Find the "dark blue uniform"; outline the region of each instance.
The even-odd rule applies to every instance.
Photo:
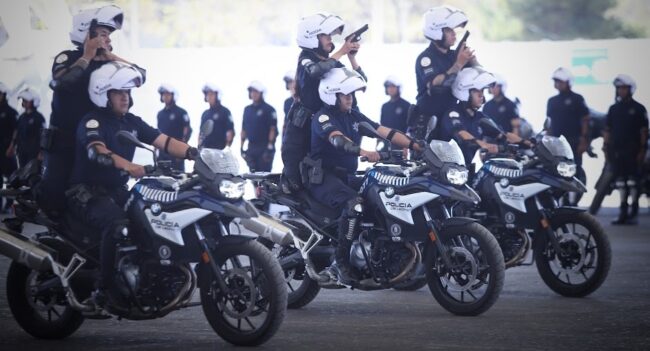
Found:
[[[455,104],[448,112],[443,115],[441,122],[441,140],[448,141],[452,139],[457,141],[463,153],[466,165],[470,165],[475,154],[479,147],[476,143],[462,141],[457,135],[459,131],[463,130],[471,134],[476,139],[482,139],[483,134],[479,124],[480,119],[486,117],[482,112],[476,111],[474,116],[471,116],[461,104]]]
[[[204,136],[200,147],[205,148],[224,149],[226,146],[226,135],[228,131],[232,131],[234,136],[234,126],[231,113],[226,107],[220,105],[214,108],[211,108],[203,112],[201,119],[201,127],[207,120],[212,120],[214,124],[211,134]]]
[[[7,150],[11,143],[17,124],[17,111],[10,106],[5,102],[0,105],[0,188],[2,187],[3,177],[9,177],[16,168],[16,162],[14,157],[9,158],[5,156]]]
[[[487,102],[483,107],[483,113],[494,120],[505,132],[513,132],[512,124],[512,120],[519,118],[518,108],[514,102],[504,96],[500,101],[493,99]]]
[[[19,167],[25,166],[28,162],[36,158],[40,151],[40,139],[41,131],[45,124],[45,120],[41,113],[35,110],[29,113],[24,113],[19,116],[16,127],[16,139],[15,144]]]
[[[383,126],[401,131],[401,132],[406,133],[407,125],[407,115],[410,104],[404,99],[400,97],[397,101],[389,101],[382,105],[380,123]]]
[[[589,111],[582,96],[572,91],[568,91],[559,94],[550,98],[547,104],[547,115],[551,122],[551,135],[558,137],[562,135],[567,139],[572,149],[577,167],[577,177],[586,183],[586,175],[582,167],[582,154],[578,154],[577,149],[579,145],[582,131],[582,121],[583,117],[589,115]]]
[[[251,171],[271,172],[273,159],[275,152],[275,148],[268,149],[268,144],[275,141],[269,139],[270,130],[275,130],[277,137],[277,116],[274,108],[263,101],[259,104],[252,104],[245,107],[243,115],[242,131],[246,133],[246,137],[249,142],[245,157],[247,163]]]
[[[617,103],[610,107],[606,119],[606,125],[609,130],[610,139],[606,152],[608,152],[608,158],[612,164],[616,176],[626,178],[632,176],[637,176],[639,172],[639,165],[637,159],[638,154],[643,151],[643,145],[641,144],[640,131],[648,128],[648,118],[646,109],[643,105],[632,99],[628,99]]]
[[[284,115],[283,125],[282,136],[284,136],[287,126],[289,118],[289,111],[295,100],[293,97],[288,97],[284,102],[283,109],[285,116]]]
[[[416,104],[420,113],[428,117],[435,115],[439,117],[448,111],[456,103],[456,98],[452,95],[450,86],[445,85],[435,86],[428,89],[428,83],[432,81],[436,76],[444,73],[452,67],[456,60],[456,54],[455,50],[450,50],[446,53],[440,52],[432,42],[418,57],[415,64],[415,69],[418,92]]]
[[[318,86],[322,77],[327,71],[313,70],[307,70],[311,65],[325,61],[317,55],[312,50],[302,50],[299,56],[296,72],[296,85],[295,85],[297,100],[291,115],[287,117],[286,127],[284,127],[281,154],[284,165],[283,174],[293,185],[298,186],[300,183],[300,176],[299,165],[309,151],[310,139],[311,136],[310,129],[311,118],[316,111],[320,110],[323,105],[318,93]],[[327,59],[332,61],[331,68],[338,68],[345,66],[338,61],[331,59]]]
[[[129,223],[127,214],[124,208],[129,194],[125,186],[130,176],[121,174],[120,170],[112,166],[103,166],[89,159],[87,146],[93,142],[102,142],[112,153],[131,161],[135,152],[135,146],[123,144],[117,140],[115,134],[122,130],[132,132],[142,143],[151,144],[161,134],[158,130],[148,125],[138,117],[130,113],[119,117],[107,108],[100,108],[92,111],[81,120],[76,135],[75,160],[70,182],[73,186],[65,193],[68,197],[68,207],[71,214],[87,225],[102,233],[101,250],[100,256],[103,287],[110,288],[113,278],[115,239],[123,234]]]
[[[311,146],[310,157],[314,160],[321,160],[324,171],[324,178],[322,184],[310,184],[309,189],[312,195],[321,202],[333,208],[341,209],[346,202],[358,196],[353,187],[357,187],[351,181],[358,167],[358,155],[354,155],[335,148],[329,141],[329,135],[335,131],[339,131],[348,138],[360,146],[362,136],[375,137],[374,134],[366,134],[364,129],[358,129],[359,122],[369,122],[375,129],[380,126],[353,108],[350,113],[341,112],[337,107],[328,107],[322,109],[314,115],[311,125]]]
[[[184,132],[185,128],[190,128],[190,121],[187,112],[182,108],[174,104],[172,106],[163,108],[157,115],[158,127],[161,133],[163,133],[180,141],[187,142]],[[172,167],[177,170],[184,171],[184,160],[171,157],[170,155],[161,150],[160,151],[159,160],[168,160],[172,162]]]

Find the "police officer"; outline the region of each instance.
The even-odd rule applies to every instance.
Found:
[[[352,242],[356,233],[356,223],[363,210],[363,201],[357,194],[358,184],[354,184],[353,178],[358,166],[358,157],[363,156],[371,162],[379,161],[380,155],[375,151],[368,151],[360,148],[361,136],[376,137],[373,133],[359,127],[359,122],[366,122],[373,126],[381,136],[399,147],[420,150],[420,145],[401,132],[378,124],[370,120],[353,106],[355,92],[366,88],[366,82],[359,73],[344,68],[333,68],[322,80],[319,86],[319,95],[324,105],[315,115],[311,124],[311,144],[310,157],[314,168],[320,163],[323,171],[323,179],[310,178],[309,190],[313,197],[328,206],[342,210],[338,232],[339,240],[336,252],[336,265],[331,266],[324,274],[331,273],[341,284],[352,285],[359,277],[351,268],[349,262],[349,255]],[[316,174],[321,172],[310,172],[310,174]]]
[[[75,160],[70,181],[71,186],[66,193],[70,212],[78,219],[102,233],[100,252],[101,278],[99,288],[107,293],[106,298],[119,300],[119,293],[112,294],[113,286],[112,282],[115,278],[115,248],[123,242],[128,242],[129,220],[123,207],[127,201],[128,193],[126,186],[129,176],[139,178],[145,175],[145,167],[132,163],[135,147],[119,142],[115,134],[119,131],[133,132],[141,142],[152,145],[178,158],[195,159],[198,154],[198,150],[160,132],[129,112],[133,102],[131,98],[130,89],[140,86],[144,79],[140,72],[133,66],[120,62],[110,62],[93,72],[90,78],[89,92],[91,100],[97,107],[89,113],[81,120],[76,133]]]
[[[519,127],[521,122],[519,116],[517,105],[511,100],[505,96],[507,85],[507,83],[504,78],[498,75],[495,75],[496,83],[488,89],[493,98],[483,106],[483,113],[493,119],[500,128],[507,132],[512,132],[518,135],[520,135]]]
[[[74,158],[74,137],[77,126],[82,117],[94,108],[88,94],[89,75],[107,61],[127,62],[113,53],[110,36],[113,31],[122,28],[123,12],[119,7],[112,5],[99,8],[83,11],[73,17],[73,27],[70,33],[70,39],[77,49],[64,51],[55,56],[52,71],[53,80],[49,83],[53,91],[50,127],[44,136],[45,157],[43,178],[36,189],[39,206],[50,214],[60,213],[65,207],[65,197],[63,192],[68,181]],[[145,71],[138,67],[144,76]]]
[[[616,181],[616,185],[619,189],[621,196],[620,213],[618,218],[611,223],[618,225],[623,224],[636,224],[636,217],[638,213],[638,202],[640,186],[640,174],[647,148],[648,130],[648,120],[647,111],[645,107],[633,99],[636,88],[636,83],[629,75],[619,74],[613,81],[616,91],[616,103],[610,107],[606,119],[606,125],[604,135],[604,149],[606,157],[606,161],[611,163]],[[631,208],[628,213],[628,197],[632,198]]]
[[[168,84],[162,84],[159,88],[160,99],[165,105],[163,109],[157,113],[158,128],[160,132],[187,143],[189,139],[190,129],[190,120],[187,112],[176,104],[178,97],[178,93],[174,87]],[[172,162],[172,168],[180,171],[184,171],[184,160],[170,157],[167,153],[161,152],[159,155],[159,160],[168,160]]]
[[[401,97],[401,89],[402,85],[400,80],[395,76],[392,75],[387,77],[384,82],[385,94],[389,96],[389,101],[382,105],[380,119],[380,124],[389,128],[397,130],[405,134],[407,130],[407,115],[410,105],[411,104]],[[386,150],[387,146],[386,144],[382,150]]]
[[[40,98],[36,92],[32,88],[27,88],[19,93],[18,98],[22,100],[22,105],[24,112],[19,116],[11,144],[7,151],[6,157],[11,157],[15,154],[17,157],[19,167],[23,167],[33,160],[40,156],[40,134],[45,124],[45,120],[43,116],[37,109],[40,104]]]
[[[223,149],[227,146],[231,145],[235,135],[232,116],[230,110],[222,105],[221,101],[223,94],[220,88],[214,83],[206,83],[202,89],[204,96],[204,101],[209,104],[209,109],[203,112],[201,119],[201,133],[199,136],[199,148],[206,148]],[[204,124],[210,120],[213,122],[213,127],[209,134],[204,135]]]
[[[277,135],[277,116],[274,108],[264,101],[264,94],[266,89],[262,83],[258,81],[252,81],[248,87],[249,98],[252,100],[252,104],[245,107],[243,115],[241,138],[241,150],[242,156],[246,161],[251,172],[270,172],[275,152],[275,142]],[[247,146],[245,146],[247,140]]]
[[[290,95],[284,102],[283,108],[284,114],[284,119],[282,135],[284,135],[286,129],[289,111],[294,101],[295,97],[295,71],[289,71],[285,73],[283,78],[285,85],[286,90],[289,91]]]
[[[479,124],[480,119],[487,117],[478,109],[485,103],[484,90],[496,82],[496,78],[491,74],[481,69],[472,67],[461,70],[452,86],[452,94],[459,102],[443,115],[441,122],[441,140],[449,140],[453,139],[457,141],[463,153],[467,165],[471,164],[477,150],[481,148],[486,149],[488,153],[497,153],[499,150],[497,145],[483,140],[483,134]],[[511,143],[518,143],[522,140],[513,133],[507,133],[506,136]]]
[[[16,170],[16,161],[14,156],[8,157],[7,152],[12,142],[16,128],[18,112],[8,104],[8,94],[9,90],[7,86],[0,81],[0,190],[4,185],[4,178],[9,176]],[[12,202],[9,198],[4,205],[0,204],[0,213],[1,213],[8,209]]]
[[[460,70],[469,65],[474,66],[478,65],[473,51],[464,45],[456,50],[452,50],[451,46],[456,42],[456,35],[455,28],[464,27],[469,20],[462,11],[450,6],[442,6],[429,9],[424,16],[424,35],[430,42],[429,46],[417,57],[415,64],[417,87],[418,91],[416,106],[409,118],[409,126],[417,138],[424,138],[427,123],[432,116],[441,116],[446,112],[457,102],[451,91],[451,86]]]
[[[283,192],[295,192],[302,188],[299,167],[300,163],[308,153],[311,135],[309,131],[312,115],[323,106],[318,94],[318,87],[321,77],[334,67],[344,67],[339,60],[346,54],[353,69],[365,77],[356,59],[356,54],[360,48],[360,44],[349,39],[338,51],[334,52],[335,46],[332,41],[332,36],[341,34],[345,25],[340,17],[326,13],[319,13],[304,18],[298,23],[297,38],[297,44],[302,50],[299,55],[296,73],[296,100],[289,114],[286,130],[282,144],[281,154],[284,166],[283,170],[282,185]]]
[[[547,128],[551,135],[558,137],[562,135],[566,138],[572,148],[577,169],[577,178],[586,184],[586,175],[582,166],[582,154],[587,150],[589,143],[589,126],[590,114],[583,97],[572,91],[573,77],[572,73],[566,68],[560,67],[553,72],[552,78],[554,82],[554,87],[558,90],[559,94],[548,99],[547,107],[547,116],[550,122],[550,128]],[[571,205],[578,205],[574,203]]]

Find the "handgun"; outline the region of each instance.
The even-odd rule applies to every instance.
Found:
[[[468,32],[467,30],[458,44],[456,48],[456,55],[457,57],[459,53],[461,48],[465,45],[466,41],[470,34],[469,30]]]
[[[361,34],[362,34],[369,29],[369,28],[368,24],[365,24],[365,25],[345,37],[345,41],[351,40],[353,42],[357,42],[361,40]],[[349,53],[353,55],[357,53],[357,50],[353,50]]]

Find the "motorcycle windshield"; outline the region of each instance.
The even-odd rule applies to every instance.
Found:
[[[549,151],[552,156],[572,160],[574,159],[573,153],[570,145],[564,136],[556,137],[547,135],[542,138],[542,143],[545,148]]]
[[[465,166],[465,161],[461,150],[457,143],[453,140],[446,142],[438,140],[432,140],[429,145],[429,147],[436,157],[441,161],[445,163],[453,163],[458,165]]]
[[[201,160],[210,168],[210,170],[217,174],[222,174],[239,175],[239,164],[237,159],[229,147],[222,149],[224,150],[204,148],[200,151]]]

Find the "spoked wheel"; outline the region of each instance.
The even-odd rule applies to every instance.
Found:
[[[293,309],[298,309],[303,307],[315,299],[321,289],[317,282],[311,279],[306,272],[304,265],[284,269],[285,280],[288,291],[288,308]],[[270,249],[280,262],[286,258],[296,254],[299,250],[292,244],[285,246],[281,246],[260,237],[260,242]]]
[[[10,309],[16,321],[25,331],[36,338],[49,339],[61,339],[73,334],[85,320],[81,313],[71,308],[68,304],[62,286],[44,289],[39,289],[43,282],[58,278],[50,271],[40,272],[32,270],[24,265],[12,261],[7,277],[7,298]]]
[[[544,282],[554,291],[564,296],[571,297],[584,297],[599,288],[607,276],[611,263],[611,250],[609,241],[602,227],[593,216],[583,212],[582,213],[560,214],[554,216],[551,220],[552,227],[559,244],[560,252],[558,254],[546,234],[539,235],[539,241],[536,247],[535,256],[537,268]]]
[[[200,281],[202,306],[207,319],[215,332],[227,341],[235,345],[250,346],[258,345],[263,343],[273,336],[280,326],[286,313],[287,297],[287,291],[282,271],[277,261],[267,249],[256,241],[248,241],[242,244],[225,246],[217,249],[215,253],[219,268],[228,290],[222,292],[210,266],[204,264],[201,268],[202,276]]]
[[[503,287],[505,276],[505,268],[503,256],[496,240],[489,231],[476,222],[465,225],[445,228],[438,237],[446,248],[452,266],[447,266],[433,243],[429,247],[430,253],[427,257],[426,264],[426,275],[428,284],[432,294],[442,307],[454,314],[466,316],[475,316],[487,311],[496,301]]]

